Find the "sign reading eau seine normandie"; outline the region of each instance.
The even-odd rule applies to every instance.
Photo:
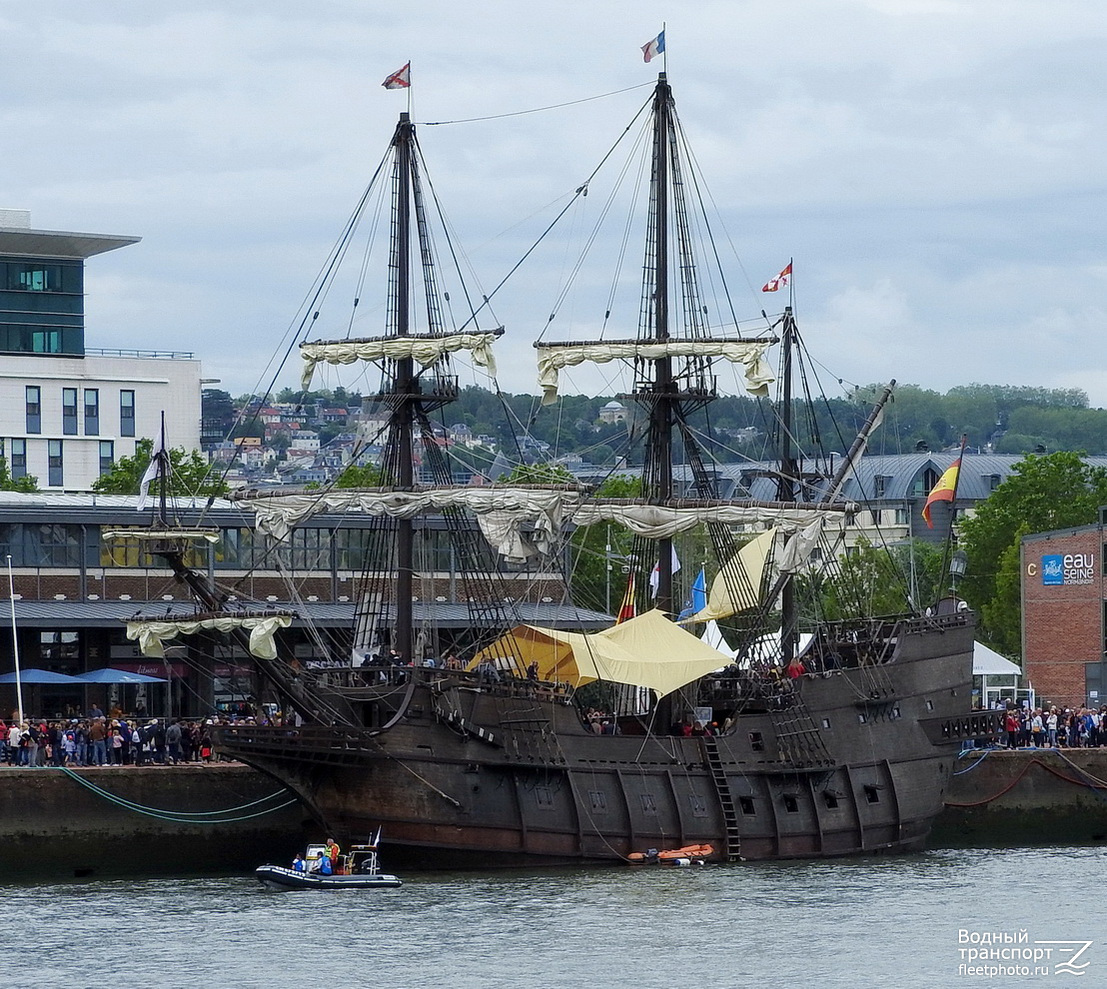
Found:
[[[1076,554],[1064,554],[1042,555],[1041,560],[1042,585],[1085,585],[1093,583],[1095,578],[1095,553],[1078,553]]]

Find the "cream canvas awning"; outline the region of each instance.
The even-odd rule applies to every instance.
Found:
[[[468,666],[472,670],[487,661],[509,666],[519,674],[536,661],[540,679],[564,681],[579,686],[597,679],[651,689],[663,696],[725,665],[727,661],[718,651],[673,623],[656,609],[597,633],[585,634],[532,626],[519,626],[477,655]]]

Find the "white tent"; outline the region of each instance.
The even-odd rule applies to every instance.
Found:
[[[776,631],[758,637],[752,645],[743,663],[746,668],[753,662],[767,665],[780,661],[780,632]],[[703,633],[700,637],[702,641],[718,651],[728,660],[735,661],[738,657],[739,650],[733,649],[726,640],[721,630],[713,619],[706,623]],[[797,655],[802,657],[810,645],[813,638],[811,633],[800,633],[798,642]]]
[[[974,642],[973,661],[973,676],[1014,675],[1021,675],[1020,667],[980,642]]]
[[[1005,698],[1017,701],[1022,693],[1027,692],[1033,707],[1033,690],[1028,682],[1024,691],[1019,687],[1021,668],[993,650],[979,642],[974,642],[973,663],[973,676],[980,676],[980,695],[982,706],[988,708]],[[992,677],[1000,678],[998,685],[989,682]]]

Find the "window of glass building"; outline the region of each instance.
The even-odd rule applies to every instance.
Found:
[[[77,406],[78,390],[74,388],[62,388],[62,422],[64,435],[76,435],[78,431],[78,417]]]
[[[109,440],[99,442],[99,471],[101,476],[108,474],[112,471],[114,464],[114,442]]]
[[[60,291],[62,287],[62,266],[57,264],[35,263],[8,263],[7,289],[15,291]]]
[[[85,435],[95,436],[99,434],[99,390],[94,388],[86,388],[84,392],[84,415]]]
[[[19,479],[25,477],[27,473],[26,440],[22,439],[13,438],[11,442],[11,457],[10,468],[12,479]]]
[[[0,555],[11,555],[15,566],[73,568],[80,567],[82,554],[81,541],[81,527],[77,525],[16,523],[0,526]],[[85,553],[86,563],[94,563],[95,557]]]
[[[48,440],[48,485],[58,487],[63,486],[63,445],[61,440]]]
[[[56,329],[43,329],[31,331],[31,351],[35,353],[59,353],[61,349],[61,331]]]
[[[25,392],[26,400],[26,424],[27,432],[36,434],[41,433],[41,390],[39,386],[26,386]]]
[[[135,390],[120,390],[120,436],[135,437]]]

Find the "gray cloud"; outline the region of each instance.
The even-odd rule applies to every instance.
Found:
[[[412,59],[418,121],[453,120],[558,103],[650,82],[657,64],[643,65],[637,50],[668,17],[669,68],[682,118],[737,254],[727,264],[740,315],[755,315],[766,301],[758,286],[794,255],[798,311],[811,348],[846,382],[896,377],[938,389],[974,380],[1086,388],[1095,404],[1107,404],[1106,259],[1098,222],[1107,198],[1101,174],[1107,150],[1102,58],[1107,8],[1076,0],[884,0],[670,4],[563,3],[556,5],[349,2],[179,3],[170,8],[120,0],[85,5],[39,0],[33,17],[0,13],[4,206],[31,209],[35,226],[142,235],[143,243],[89,262],[87,313],[91,346],[189,349],[234,393],[258,382],[319,266],[382,154],[406,95],[379,89],[385,75]],[[571,108],[499,120],[419,129],[437,187],[485,291],[494,285],[614,140],[649,92],[644,89]],[[599,182],[572,226],[531,261],[494,301],[509,334],[501,350],[501,386],[510,391],[534,391],[530,341],[543,327],[570,261],[603,197]],[[584,336],[600,326],[623,214],[617,216],[554,326],[564,336]],[[613,390],[607,377],[575,375],[580,388]],[[629,290],[625,329],[633,333],[637,309]],[[362,324],[375,333],[373,302],[366,298]]]

